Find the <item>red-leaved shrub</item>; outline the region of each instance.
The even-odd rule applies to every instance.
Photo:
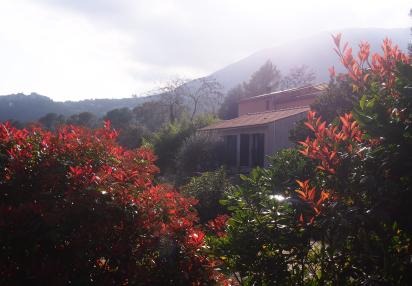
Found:
[[[32,124],[30,130],[19,131],[7,124],[0,126],[0,285],[127,285],[210,285],[215,283],[211,266],[215,264],[204,251],[203,232],[192,227],[196,216],[191,210],[195,200],[182,197],[166,185],[152,185],[153,176],[158,170],[153,164],[155,157],[149,149],[139,149],[127,151],[117,145],[114,141],[118,133],[112,131],[108,121],[106,127],[92,132],[86,128],[61,126],[56,133],[45,132],[38,124]]]

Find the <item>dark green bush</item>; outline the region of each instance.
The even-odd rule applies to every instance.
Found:
[[[201,172],[214,171],[226,162],[226,146],[224,137],[215,132],[198,132],[185,139],[179,148],[175,160],[175,164],[179,174],[190,174],[194,172]]]
[[[218,123],[221,120],[212,114],[205,115],[200,112],[194,117],[192,121],[189,120],[186,111],[182,116],[179,121],[177,120],[173,123],[164,124],[159,132],[152,134],[152,144],[154,153],[159,157],[155,164],[160,168],[162,174],[175,173],[175,166],[174,162],[177,152],[183,141],[200,128]]]
[[[230,214],[226,206],[221,205],[218,201],[225,199],[226,197],[225,193],[231,193],[231,189],[232,185],[230,180],[227,176],[225,167],[221,167],[215,173],[208,172],[199,177],[193,177],[187,185],[182,188],[182,195],[189,198],[192,197],[199,201],[195,206],[201,223],[205,223],[216,218],[219,215]]]

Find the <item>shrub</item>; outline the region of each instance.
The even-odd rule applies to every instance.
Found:
[[[195,206],[201,223],[203,224],[211,220],[216,219],[218,215],[230,214],[226,207],[220,204],[219,201],[225,199],[226,197],[225,193],[230,193],[232,185],[227,176],[225,167],[221,167],[215,173],[209,172],[205,173],[199,177],[195,177],[191,178],[190,182],[182,188],[182,195],[188,198],[192,197],[199,201]]]
[[[409,132],[412,123],[412,93],[410,89],[412,82],[412,68],[409,57],[391,46],[391,41],[385,40],[383,46],[384,56],[374,55],[369,63],[369,44],[361,42],[358,62],[352,57],[350,48],[345,54],[346,46],[340,50],[340,34],[334,38],[338,53],[350,76],[355,81],[354,90],[361,100],[351,113],[341,117],[339,122],[328,125],[319,118],[315,118],[316,112],[309,111],[307,126],[315,133],[316,140],[306,139],[300,152],[317,165],[312,171],[314,175],[306,174],[307,178],[297,180],[296,192],[289,192],[286,200],[274,200],[270,196],[286,194],[277,185],[277,168],[271,167],[267,170],[258,169],[253,171],[249,178],[243,177],[245,181],[225,202],[235,213],[227,223],[226,234],[217,239],[209,238],[209,242],[215,255],[224,259],[242,285],[272,285],[276,283],[283,285],[409,285],[412,280],[411,243],[412,232],[411,193],[412,138]],[[333,67],[330,72],[336,76]]]
[[[155,157],[149,149],[126,151],[113,142],[118,134],[110,130],[108,122],[106,127],[92,132],[88,129],[62,126],[53,134],[32,124],[30,130],[18,131],[7,123],[0,126],[0,217],[0,285],[127,285],[210,285],[215,284],[213,271],[211,267],[212,260],[204,252],[203,232],[192,227],[196,217],[190,210],[194,203],[193,199],[182,197],[166,185],[154,186],[151,181],[158,169],[153,165]]]
[[[179,121],[175,120],[174,124],[170,123],[163,125],[160,131],[152,134],[152,144],[154,152],[159,158],[156,162],[156,164],[161,170],[163,174],[166,174],[175,172],[174,160],[176,156],[177,152],[183,141],[196,131],[197,129],[217,123],[220,121],[214,114],[203,115],[201,112],[194,117],[191,121],[189,120],[186,112],[185,111]]]
[[[183,174],[189,174],[195,172],[203,172],[214,171],[226,162],[226,146],[224,137],[215,132],[197,132],[185,139],[179,148],[175,159],[175,163],[178,173]]]

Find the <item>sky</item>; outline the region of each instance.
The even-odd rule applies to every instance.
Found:
[[[142,95],[169,77],[176,75],[193,78],[206,76],[230,64],[238,61],[260,50],[324,31],[361,27],[394,28],[412,27],[412,18],[407,15],[412,7],[410,0],[385,1],[381,0],[310,1],[296,0],[283,1],[201,0],[25,0],[0,0],[0,95],[22,92],[26,94],[33,92],[50,97],[55,101],[78,100],[97,98],[123,98]]]

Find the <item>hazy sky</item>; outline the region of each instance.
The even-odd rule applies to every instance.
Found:
[[[58,101],[97,98],[118,98],[129,97],[133,94],[140,95],[152,87],[153,81],[159,81],[175,74],[195,78],[207,75],[264,48],[271,47],[290,40],[307,36],[321,31],[360,27],[401,28],[412,26],[412,19],[407,15],[412,5],[410,0],[385,1],[381,0],[309,1],[294,1],[186,0],[150,1],[138,0],[0,0],[0,95],[22,92],[27,93],[36,92]]]

